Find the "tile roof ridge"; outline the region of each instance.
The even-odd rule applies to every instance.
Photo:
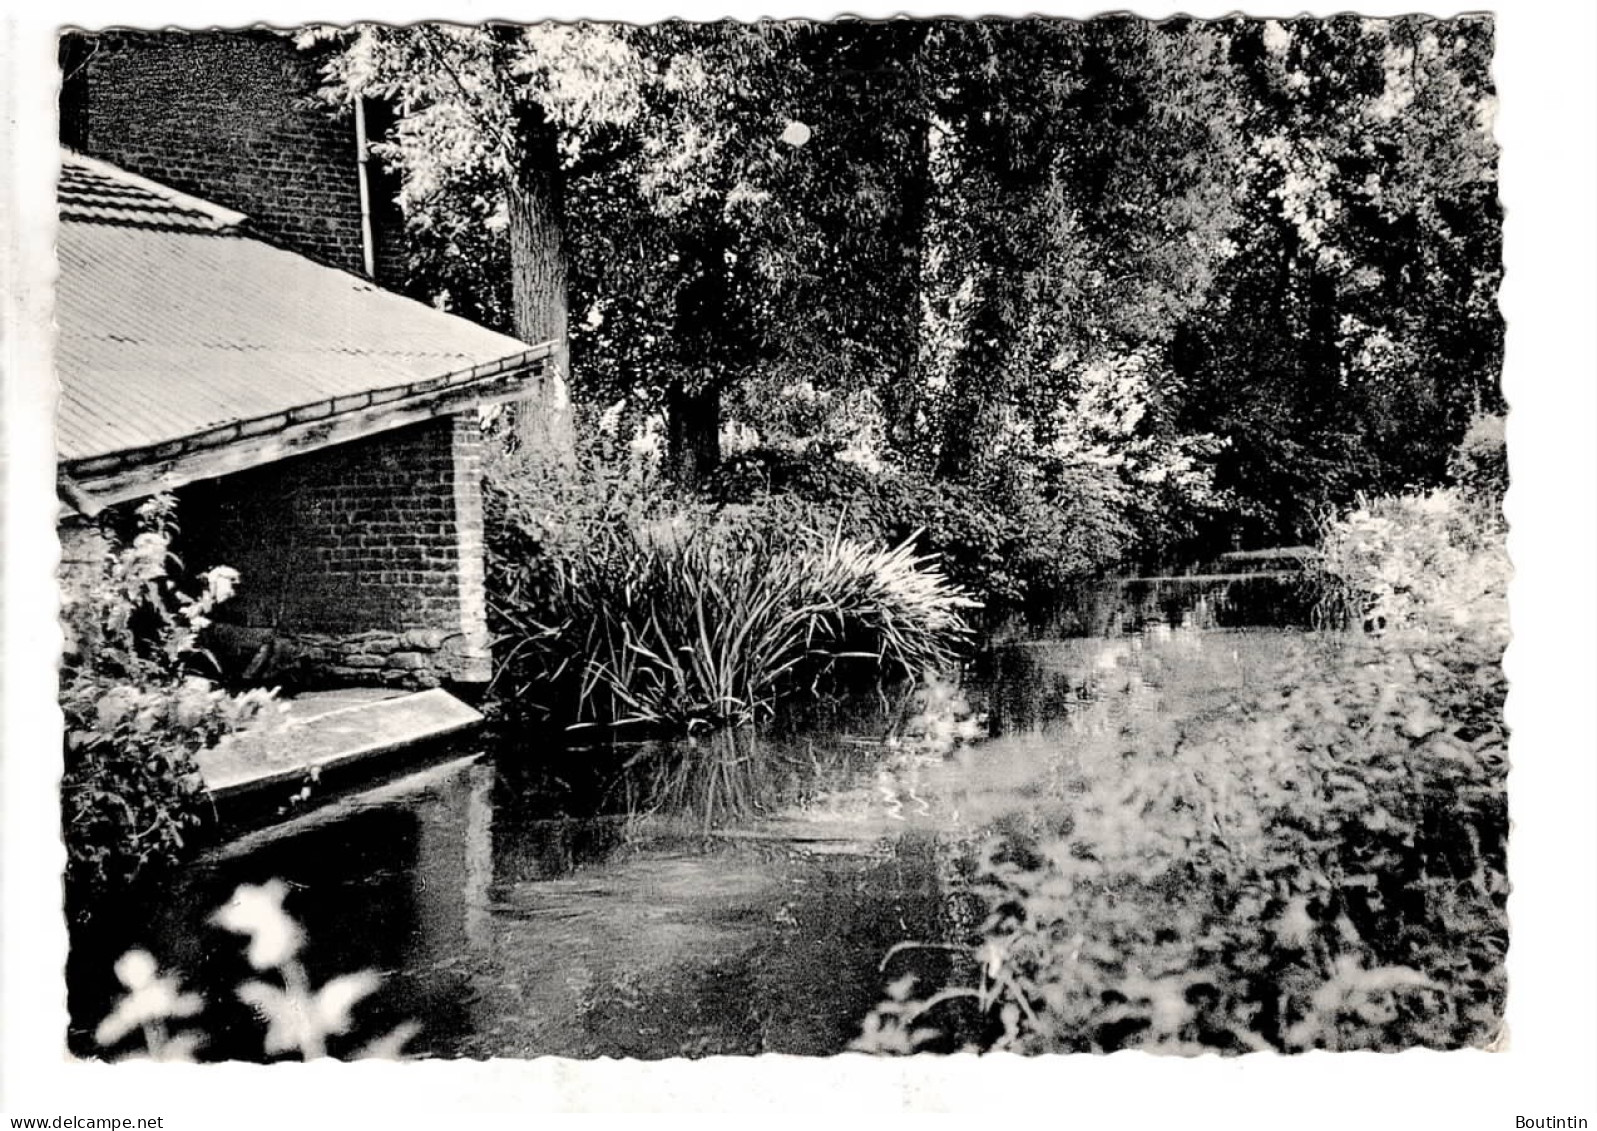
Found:
[[[121,167],[63,146],[60,151],[62,167],[73,164],[117,182],[155,195],[171,206],[200,213],[222,228],[237,228],[245,226],[249,220],[247,215],[175,189],[169,186],[131,172]]]

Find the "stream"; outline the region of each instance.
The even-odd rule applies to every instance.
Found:
[[[947,948],[892,949],[897,943],[964,943],[980,915],[960,881],[982,836],[1006,825],[1046,826],[1069,807],[1062,776],[1071,751],[1086,741],[1114,741],[1129,717],[1173,718],[1216,709],[1283,649],[1302,645],[1287,587],[1264,576],[1242,582],[1125,586],[1069,623],[1005,626],[969,664],[960,684],[933,694],[966,699],[975,742],[936,745],[916,740],[908,721],[922,705],[889,696],[821,705],[771,732],[676,746],[500,749],[467,754],[335,800],[212,849],[174,880],[106,912],[68,958],[73,1052],[93,1055],[92,1028],[117,991],[110,965],[125,948],[139,944],[206,998],[204,1059],[261,1059],[260,1025],[231,989],[249,975],[239,940],[206,921],[239,884],[279,878],[290,888],[285,907],[306,929],[305,965],[315,983],[362,968],[380,973],[382,987],[357,1009],[356,1039],[329,1047],[338,1056],[406,1019],[422,1024],[408,1051],[433,1057],[661,1057],[776,1053],[825,1056],[846,1050],[888,983],[907,974],[938,981],[961,959]]]

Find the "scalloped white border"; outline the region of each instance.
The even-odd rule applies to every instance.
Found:
[[[796,1121],[820,1110],[874,1122],[920,1111],[965,1110],[992,1122],[1021,1118],[1064,1127],[1514,1128],[1514,1116],[1581,1115],[1597,1124],[1591,1064],[1597,1064],[1597,837],[1597,732],[1592,704],[1597,691],[1597,461],[1597,353],[1593,347],[1597,120],[1597,8],[1587,0],[1504,0],[1497,15],[1508,273],[1502,296],[1508,324],[1507,392],[1510,402],[1515,642],[1509,655],[1513,769],[1511,1045],[1507,1052],[1182,1061],[1127,1054],[1107,1058],[874,1061],[857,1058],[628,1064],[539,1061],[529,1063],[118,1069],[61,1062],[63,932],[57,916],[60,849],[54,826],[53,511],[48,365],[54,24],[239,25],[261,19],[283,26],[310,21],[591,17],[636,20],[836,14],[812,3],[735,0],[423,4],[416,1],[282,0],[229,5],[67,0],[0,0],[0,138],[0,284],[5,446],[4,775],[0,780],[0,932],[5,954],[0,993],[0,1111],[10,1115],[167,1115],[167,1128],[322,1126],[392,1127],[523,1126],[559,1110],[751,1111]],[[1112,9],[1059,0],[1036,7],[947,5],[916,13],[1090,15]],[[1227,15],[1234,3],[1137,4],[1139,15]],[[1416,5],[1366,1],[1355,6],[1364,15],[1402,15]],[[855,13],[881,17],[902,9],[874,4]],[[1290,7],[1248,8],[1252,15],[1292,15]],[[1318,5],[1317,16],[1349,7]]]

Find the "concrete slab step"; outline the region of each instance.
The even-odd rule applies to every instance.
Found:
[[[357,763],[395,753],[466,731],[482,723],[482,714],[444,690],[432,689],[382,698],[355,697],[345,705],[331,706],[326,698],[304,705],[292,700],[281,718],[198,757],[201,774],[212,797],[219,801],[319,778],[325,772],[345,769]]]

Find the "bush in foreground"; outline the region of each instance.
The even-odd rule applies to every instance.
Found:
[[[229,695],[195,673],[202,656],[195,639],[215,606],[229,596],[237,580],[233,571],[218,567],[201,576],[198,591],[186,594],[172,577],[176,561],[169,550],[175,527],[172,498],[162,495],[142,505],[136,515],[137,532],[130,542],[110,544],[92,576],[73,588],[62,604],[62,623],[65,637],[60,700],[64,718],[64,769],[61,789],[69,903],[76,915],[83,914],[97,893],[179,858],[205,813],[205,795],[194,755],[218,745],[259,717],[273,699],[268,691]]]
[[[246,960],[256,975],[238,984],[237,998],[251,1007],[265,1027],[260,1041],[265,1060],[294,1056],[309,1061],[328,1055],[331,1041],[345,1036],[354,1028],[353,1009],[377,988],[380,978],[369,970],[335,977],[314,989],[299,956],[305,940],[300,925],[283,911],[282,903],[287,890],[279,879],[262,885],[241,885],[212,918],[213,924],[247,939]],[[200,995],[183,990],[177,975],[161,974],[152,955],[135,949],[118,960],[114,971],[125,992],[95,1031],[96,1044],[120,1058],[175,1062],[192,1062],[206,1047],[208,1034],[194,1023],[207,1004]],[[419,1030],[417,1023],[409,1022],[351,1052],[351,1059],[399,1059],[404,1046]]]
[[[974,888],[985,907],[972,980],[922,998],[903,980],[867,1020],[860,1048],[905,1052],[954,1030],[973,1034],[976,1047],[1044,1051],[1106,1051],[1134,1046],[1170,1052],[1481,1046],[1497,1038],[1504,1003],[1507,937],[1505,680],[1500,663],[1508,637],[1506,552],[1497,500],[1454,490],[1366,503],[1328,528],[1312,571],[1334,620],[1379,624],[1383,633],[1305,638],[1224,708],[1186,719],[1134,719],[1107,743],[1084,745],[1068,755],[1064,833],[1024,843],[1012,834],[987,840],[974,869]]]
[[[1418,639],[1309,641],[1254,682],[1281,690],[1252,692],[1198,720],[1145,720],[1066,756],[1062,828],[1029,837],[1012,832],[986,840],[974,865],[972,887],[985,911],[966,981],[922,995],[902,981],[868,1019],[860,1048],[904,1052],[957,1032],[977,1048],[1040,1052],[1146,1049],[1175,1052],[1478,1046],[1496,1037],[1503,1007],[1506,916],[1503,684],[1494,649],[1469,636]]]

